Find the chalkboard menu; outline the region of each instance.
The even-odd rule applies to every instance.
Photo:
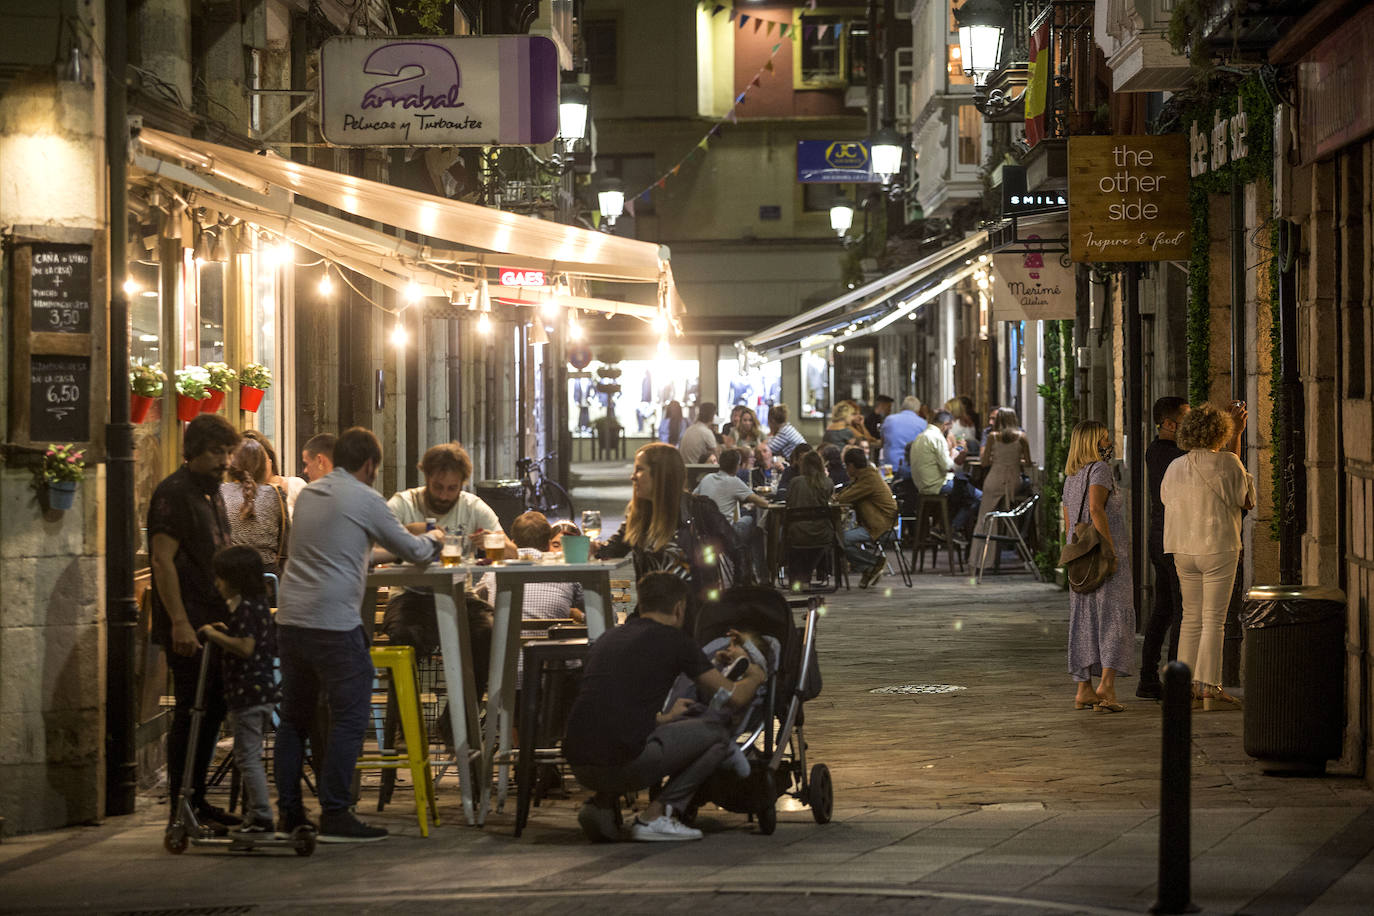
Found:
[[[86,334],[91,332],[91,245],[33,244],[30,263],[31,274],[30,293],[31,310],[30,327],[31,332]]]
[[[90,358],[82,356],[48,355],[32,354],[30,362],[29,438],[36,442],[82,442],[90,439],[90,408],[92,395]]]

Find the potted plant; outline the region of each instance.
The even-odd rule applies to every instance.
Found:
[[[264,365],[257,363],[249,363],[243,367],[239,373],[240,391],[240,406],[243,410],[256,413],[260,406],[265,391],[271,387],[272,381],[271,371]]]
[[[130,370],[130,383],[131,387],[130,406],[131,421],[135,424],[140,424],[145,420],[153,402],[162,396],[166,379],[159,364],[134,363]]]
[[[77,485],[84,477],[85,468],[84,451],[76,449],[72,443],[62,444],[50,444],[44,455],[41,474],[49,508],[64,511],[72,508]]]
[[[226,364],[221,362],[211,362],[205,364],[203,368],[208,372],[210,381],[207,386],[208,397],[201,405],[202,412],[210,413],[218,410],[223,404],[226,393],[237,380],[238,376],[236,372]]]
[[[201,402],[208,398],[209,372],[202,366],[187,366],[175,372],[175,385],[178,395],[177,417],[182,421],[188,422],[201,412]]]

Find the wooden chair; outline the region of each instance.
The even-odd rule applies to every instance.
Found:
[[[818,506],[813,507],[788,507],[783,510],[782,532],[783,564],[786,565],[788,552],[792,549],[813,549],[821,552],[816,568],[823,569],[828,561],[831,572],[829,586],[817,587],[809,583],[798,583],[800,593],[837,592],[842,580],[846,590],[850,587],[842,560],[844,555],[843,543],[839,530],[837,506]],[[825,522],[829,527],[830,537],[818,543],[791,541],[789,534],[797,524],[818,521]]]
[[[954,574],[956,558],[958,563],[958,571],[962,572],[964,568],[964,556],[952,539],[948,496],[944,494],[919,494],[917,498],[915,512],[916,532],[912,548],[913,565],[919,570],[924,571],[925,551],[929,548],[932,552],[932,566],[938,565],[938,554],[941,547],[946,551],[949,572]],[[931,520],[938,515],[941,530],[938,534],[932,531]]]

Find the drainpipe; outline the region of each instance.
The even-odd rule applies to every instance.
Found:
[[[137,657],[138,608],[134,598],[134,553],[135,549],[133,429],[130,419],[128,372],[129,348],[128,332],[129,306],[124,284],[126,274],[128,125],[125,74],[127,67],[127,0],[106,0],[105,47],[106,158],[108,171],[109,379],[109,416],[106,428],[106,615],[107,637],[106,716],[106,814],[112,816],[134,813],[137,785],[136,731],[138,718],[135,661]]]
[[[1148,407],[1144,404],[1142,319],[1140,313],[1140,292],[1141,270],[1139,264],[1129,263],[1123,272],[1126,363],[1126,408],[1124,413],[1127,437],[1125,458],[1130,479],[1132,539],[1131,568],[1136,585],[1133,596],[1138,620],[1142,619],[1142,592],[1146,578],[1143,572],[1144,551],[1140,547],[1147,544],[1145,493],[1146,488],[1144,455],[1146,440],[1145,432]]]
[[[1299,374],[1296,266],[1300,234],[1299,227],[1288,219],[1279,222],[1279,246],[1281,270],[1279,280],[1281,388],[1279,395],[1285,421],[1280,430],[1281,473],[1286,493],[1280,521],[1280,572],[1282,585],[1296,585],[1302,582],[1302,539],[1306,522],[1305,427],[1305,407]]]

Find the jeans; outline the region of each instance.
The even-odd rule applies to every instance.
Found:
[[[982,500],[982,491],[973,486],[966,478],[956,477],[945,482],[939,493],[949,497],[950,510],[953,515],[950,523],[953,533],[969,534],[971,530],[970,522],[974,519]]]
[[[755,516],[743,515],[732,523],[738,544],[743,552],[743,560],[752,575],[755,582],[765,582],[768,578],[763,569],[763,560],[764,548],[762,531],[758,528]]]
[[[167,765],[170,805],[174,815],[183,779],[187,748],[190,737],[191,711],[194,701],[204,649],[188,657],[177,654],[168,647],[166,651],[167,664],[172,676],[175,701],[171,728],[167,741]],[[206,774],[227,709],[219,664],[212,663],[207,673],[205,710],[197,736],[190,797],[194,807],[201,807],[204,803]]]
[[[272,704],[261,704],[232,710],[230,714],[234,738],[234,760],[240,774],[245,793],[245,823],[261,822],[272,823],[272,812],[262,751],[263,737],[271,721],[273,709]]]
[[[1239,550],[1205,555],[1174,554],[1182,602],[1178,659],[1188,665],[1192,672],[1192,680],[1213,686],[1221,684],[1223,639],[1226,615],[1230,604],[1233,583],[1236,575]]]
[[[369,723],[372,684],[375,672],[361,625],[348,632],[278,625],[277,638],[281,669],[282,705],[276,748],[276,779],[279,809],[284,812],[299,811],[303,806],[300,786],[303,770],[305,741],[309,736],[319,697],[323,692],[330,716],[330,729],[323,761],[319,761],[318,793],[321,810],[327,814],[343,813],[351,806],[351,779]]]
[[[1158,683],[1158,671],[1165,634],[1171,633],[1167,658],[1171,661],[1178,657],[1179,632],[1182,615],[1182,604],[1179,579],[1173,556],[1151,547],[1150,552],[1150,561],[1155,573],[1155,584],[1153,606],[1144,633],[1140,674],[1142,684]]]
[[[866,572],[879,562],[877,556],[864,548],[869,545],[876,545],[875,540],[862,525],[857,525],[846,530],[843,535],[843,542],[846,556],[851,567],[861,574]]]
[[[652,786],[665,776],[669,778],[656,799],[679,813],[687,808],[697,790],[729,755],[732,743],[723,726],[716,722],[697,718],[683,718],[659,726],[650,734],[640,755],[632,761],[618,766],[572,764],[572,772],[581,784],[601,795],[614,795]]]

